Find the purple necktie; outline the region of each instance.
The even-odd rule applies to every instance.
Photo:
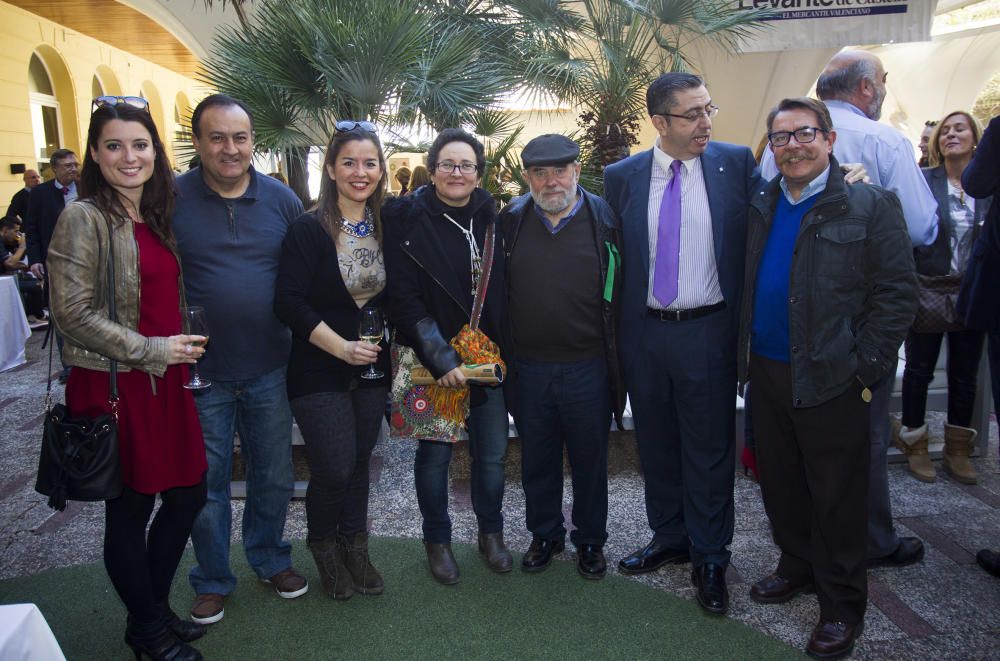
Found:
[[[678,291],[678,273],[681,218],[681,184],[680,180],[681,160],[674,160],[671,164],[672,176],[666,186],[660,206],[653,291],[654,296],[665,308],[676,299]]]

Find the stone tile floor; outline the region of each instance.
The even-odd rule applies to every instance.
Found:
[[[921,536],[927,545],[926,560],[909,568],[872,570],[869,574],[870,599],[865,632],[852,657],[859,659],[1000,659],[1000,582],[977,567],[973,554],[982,547],[1000,549],[1000,475],[996,421],[992,421],[988,456],[974,460],[981,477],[978,486],[963,486],[940,473],[935,484],[920,483],[908,476],[902,463],[890,466],[890,485],[898,533]],[[0,375],[0,571],[0,579],[34,573],[47,568],[100,561],[103,513],[101,505],[72,503],[63,513],[53,513],[33,490],[39,432],[44,403],[46,376],[39,331],[28,342],[29,363]],[[728,616],[801,650],[819,613],[814,596],[801,596],[786,605],[762,606],[749,599],[748,585],[774,568],[777,557],[756,484],[739,471],[736,480],[736,528],[730,573],[731,607]],[[420,538],[420,520],[412,485],[413,442],[382,441],[372,464],[371,529],[372,535]],[[606,549],[610,564],[649,540],[643,504],[643,487],[632,433],[620,432],[611,437],[609,538]],[[524,527],[518,441],[512,441],[507,458],[507,487],[504,504],[506,539],[513,550],[524,551],[531,539]],[[469,498],[467,453],[460,444],[452,466],[454,537],[456,542],[475,543],[475,522]],[[669,566],[654,573],[632,579],[694,602],[688,566]],[[291,504],[286,531],[288,538],[305,538],[304,504],[298,499]],[[234,524],[242,514],[242,501],[234,500]],[[174,589],[187,590],[183,577],[179,577]],[[573,554],[567,550],[562,559],[572,562]],[[57,399],[62,397],[62,387],[54,386]],[[931,424],[942,425],[938,414]],[[234,540],[238,539],[238,525],[234,525]]]

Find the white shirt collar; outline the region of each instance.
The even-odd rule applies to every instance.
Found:
[[[799,198],[796,201],[790,194],[784,177],[780,178],[779,185],[787,201],[794,206],[801,203],[825,189],[830,171],[829,163],[822,173],[808,183],[802,190]]]

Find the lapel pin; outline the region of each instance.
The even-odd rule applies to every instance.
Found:
[[[724,172],[724,168],[720,166],[719,169],[719,173]]]

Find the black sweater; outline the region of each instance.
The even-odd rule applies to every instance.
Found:
[[[343,392],[359,387],[387,387],[388,376],[378,379],[361,379],[359,375],[369,367],[349,365],[309,342],[309,336],[321,321],[347,340],[357,340],[360,311],[345,285],[340,270],[336,246],[313,213],[305,213],[290,226],[283,243],[275,294],[275,314],[292,330],[293,340],[287,375],[287,390],[290,399],[317,392]],[[388,348],[383,342],[376,368],[386,374],[390,373]],[[384,294],[379,293],[365,307],[379,307]]]

